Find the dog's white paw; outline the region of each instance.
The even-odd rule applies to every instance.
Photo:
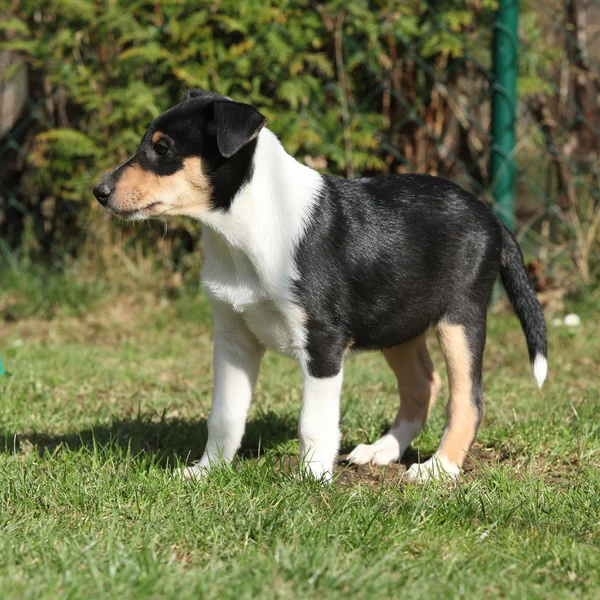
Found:
[[[174,475],[180,478],[184,478],[188,480],[194,480],[199,481],[205,477],[207,473],[207,468],[197,464],[189,467],[185,467],[174,471]]]
[[[333,476],[333,469],[332,465],[327,465],[323,462],[319,461],[309,461],[305,460],[300,463],[300,476],[308,476],[324,483],[330,483]]]
[[[306,473],[315,479],[324,483],[331,483],[333,475],[332,472],[332,468],[326,468],[324,465],[320,464],[318,465],[310,465],[305,469],[305,473]]]
[[[349,454],[347,460],[351,463],[359,465],[370,463],[377,465],[387,465],[397,461],[400,457],[400,445],[396,439],[390,435],[386,435],[381,438],[372,444],[360,444]]]
[[[444,458],[434,454],[431,458],[421,464],[417,463],[413,464],[404,474],[404,479],[408,481],[419,483],[424,483],[432,480],[451,479],[456,479],[461,469],[455,464],[450,462]]]

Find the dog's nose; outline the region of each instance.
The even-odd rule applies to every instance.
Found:
[[[105,207],[111,194],[111,188],[104,182],[101,182],[95,186],[93,192],[97,200]]]

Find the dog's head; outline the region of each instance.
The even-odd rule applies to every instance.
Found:
[[[256,139],[267,120],[251,105],[238,103],[216,93],[196,89],[187,91],[182,102],[159,116],[147,130],[138,149],[132,157],[108,173],[94,189],[94,194],[100,203],[111,212],[126,219],[187,215],[200,219],[210,211],[227,210],[237,191],[251,175]]]

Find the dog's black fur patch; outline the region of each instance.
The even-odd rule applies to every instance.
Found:
[[[340,358],[348,345],[357,349],[385,349],[412,339],[442,319],[459,323],[485,319],[485,312],[501,262],[502,236],[500,223],[485,204],[458,186],[445,180],[425,175],[399,175],[351,181],[325,176],[326,185],[317,203],[310,227],[297,250],[296,257],[301,275],[297,283],[298,296],[308,315],[309,349],[313,361],[311,367],[315,375],[328,376],[338,371]]]
[[[183,168],[185,159],[191,157],[201,157],[206,175],[212,186],[212,206],[214,210],[228,210],[236,193],[252,176],[257,131],[267,121],[253,106],[237,103],[217,93],[196,89],[187,91],[183,101],[159,116],[148,128],[136,153],[125,163],[115,169],[103,179],[103,183],[114,189],[125,167],[136,165],[158,176],[172,175]],[[167,155],[161,156],[154,151],[153,136],[158,132],[163,134],[163,143],[168,143],[169,149]],[[237,110],[234,114],[222,107],[226,102]],[[249,123],[250,127],[240,127],[240,121]],[[235,150],[232,156],[228,153]]]

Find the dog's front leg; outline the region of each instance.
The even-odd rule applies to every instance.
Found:
[[[208,421],[208,438],[206,448],[201,460],[192,467],[185,469],[185,475],[189,478],[199,478],[215,463],[229,463],[240,446],[263,351],[255,337],[248,329],[241,317],[225,304],[212,302],[214,324],[215,322],[213,363],[214,375],[214,388],[212,405]]]
[[[303,400],[299,426],[300,448],[300,455],[303,465],[314,477],[330,480],[333,473],[333,465],[338,453],[341,436],[339,427],[340,411],[340,399],[343,376],[342,364],[340,360],[339,372],[333,376],[319,377],[312,375],[307,368],[304,373]]]

